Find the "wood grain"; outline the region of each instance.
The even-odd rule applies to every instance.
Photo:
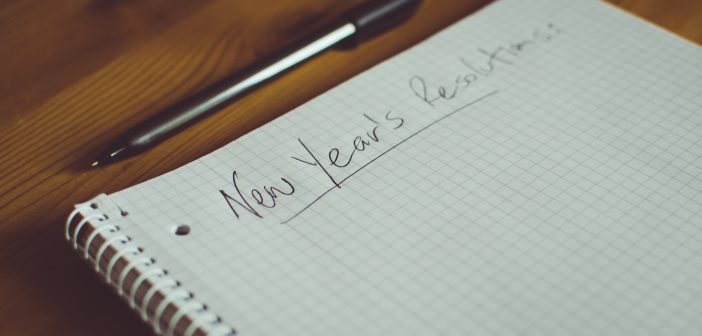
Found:
[[[225,144],[375,64],[412,45],[484,5],[487,1],[426,0],[417,15],[407,24],[353,50],[329,52],[264,87],[138,158],[98,170],[85,169],[93,156],[120,133],[179,98],[228,74],[320,27],[346,9],[363,1],[322,0],[208,0],[204,1],[166,0],[75,0],[71,1],[11,0],[0,3],[0,152],[0,298],[0,335],[96,335],[150,334],[149,329],[81,262],[62,239],[63,220],[73,205],[102,192],[113,192],[174,169]],[[702,42],[702,10],[698,0],[612,0],[611,2],[693,41]]]

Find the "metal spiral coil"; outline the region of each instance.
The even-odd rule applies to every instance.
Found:
[[[181,283],[170,276],[167,271],[159,266],[154,259],[145,255],[144,249],[133,242],[132,238],[121,232],[121,228],[104,213],[99,210],[97,203],[87,203],[76,206],[67,218],[65,228],[65,238],[88,262],[94,264],[96,272],[102,275],[105,281],[116,288],[117,292],[136,310],[145,322],[149,323],[158,335],[177,335],[176,327],[186,316],[188,323],[182,332],[182,336],[193,336],[200,330],[211,334],[222,335],[234,335],[235,330],[223,323],[221,318],[208,310],[206,305],[196,300],[193,294],[184,288]],[[87,225],[93,228],[83,244],[79,243],[80,234]],[[177,309],[167,321],[163,321],[167,307],[174,305]],[[100,266],[110,246],[116,252],[107,260],[104,269]],[[128,287],[125,281],[130,274],[137,275]],[[148,307],[152,304],[156,306],[153,316],[149,317]],[[126,265],[120,270],[114,269],[120,260]],[[94,246],[99,235],[104,239],[99,246]],[[161,301],[151,302],[157,299],[157,293],[161,295]],[[90,254],[91,248],[97,251],[94,256]],[[74,219],[81,217],[77,224],[73,225]],[[121,211],[121,216],[126,217],[128,213]],[[143,296],[139,296],[140,289],[145,292]],[[117,281],[112,277],[116,275]],[[162,322],[166,327],[164,331]],[[117,270],[120,274],[114,274]]]

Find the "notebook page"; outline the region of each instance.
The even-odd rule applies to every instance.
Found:
[[[122,229],[242,335],[466,335],[546,335],[698,334],[702,327],[702,133],[702,49],[606,4],[588,0],[500,0],[408,50],[218,150],[172,172],[109,196],[131,215]],[[185,224],[192,229],[188,236],[173,235],[173,228]]]

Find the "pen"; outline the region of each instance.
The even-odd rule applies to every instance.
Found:
[[[341,44],[352,46],[399,24],[411,16],[422,0],[370,0],[342,16],[343,20],[339,23],[282,51],[219,81],[159,113],[125,133],[110,146],[92,163],[92,167],[103,166],[144,152],[246,93],[259,85],[304,62],[322,51]]]

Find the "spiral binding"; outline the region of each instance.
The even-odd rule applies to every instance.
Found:
[[[235,335],[235,330],[223,323],[221,318],[208,310],[207,306],[195,299],[193,294],[182,287],[181,283],[168,275],[168,271],[158,266],[155,260],[144,255],[144,248],[135,245],[132,238],[121,232],[120,227],[110,220],[107,214],[100,211],[97,202],[78,204],[67,218],[65,229],[65,237],[68,242],[72,242],[74,248],[79,254],[82,247],[82,256],[89,262],[94,263],[95,271],[102,275],[107,283],[115,286],[119,295],[126,299],[132,308],[138,311],[145,322],[149,323],[157,334],[168,335],[175,335],[177,325],[187,316],[189,321],[182,335],[191,336],[200,330],[217,335]],[[179,309],[165,322],[166,329],[162,331],[161,321],[168,306],[173,304]],[[84,246],[79,246],[78,238],[82,229],[89,224],[94,228],[86,239]],[[149,318],[147,309],[158,292],[164,298],[158,303],[154,315]],[[110,246],[117,252],[107,261],[106,269],[102,270],[100,266],[102,259]],[[117,283],[113,282],[113,270],[120,259],[127,263],[117,277]],[[94,258],[88,253],[99,235],[105,240],[97,248]],[[125,279],[133,272],[138,272],[137,277],[127,289]],[[137,303],[137,294],[142,286],[148,286],[141,303]],[[75,226],[71,224],[80,215],[81,219]],[[128,213],[121,211],[121,217],[126,217]]]

